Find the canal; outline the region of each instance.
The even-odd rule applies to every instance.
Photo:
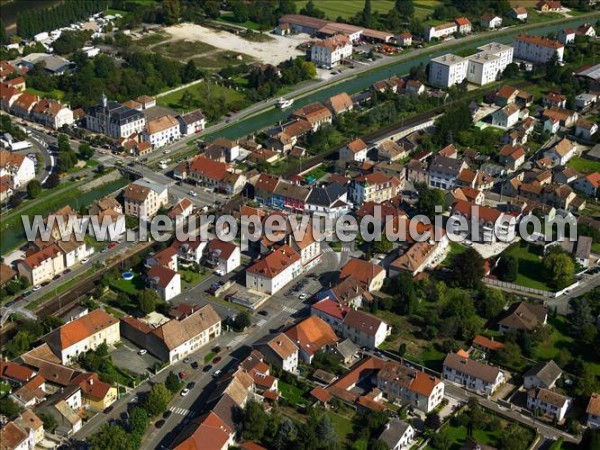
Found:
[[[373,70],[359,74],[355,77],[345,80],[300,99],[296,99],[292,108],[296,109],[316,101],[323,102],[331,96],[344,92],[354,94],[367,88],[377,81],[387,78],[393,75],[407,75],[412,66],[429,63],[430,59],[449,53],[453,53],[463,50],[472,49],[490,42],[497,42],[505,44],[511,44],[516,36],[520,31],[515,30],[495,37],[493,33],[487,33],[477,40],[470,40],[461,45],[459,40],[456,46],[450,49],[434,50],[404,61],[374,68]],[[284,120],[289,116],[291,109],[283,110],[273,108],[246,119],[242,119],[237,123],[208,135],[210,140],[219,137],[234,139],[240,138]],[[562,23],[545,26],[541,25],[533,29],[527,30],[527,34],[544,35],[555,32],[566,27],[576,27],[590,20],[590,17],[567,19]]]

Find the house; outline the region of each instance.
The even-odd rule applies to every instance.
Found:
[[[343,266],[340,272],[339,279],[342,280],[346,278],[351,277],[356,280],[369,291],[376,291],[381,289],[386,276],[385,271],[383,267],[361,259],[354,258],[350,258],[348,262]]]
[[[175,271],[179,270],[178,269],[178,264],[177,251],[174,245],[166,248],[155,253],[150,254],[146,259],[144,263],[145,267],[149,269],[157,265],[165,267]]]
[[[576,34],[575,29],[571,28],[564,28],[559,31],[557,35],[557,40],[561,43],[566,45],[574,42]]]
[[[546,1],[542,0],[537,2],[535,6],[538,11],[543,12],[557,12],[561,10],[562,6],[560,1]]]
[[[531,332],[535,331],[538,327],[546,324],[547,318],[547,309],[543,306],[522,302],[512,304],[508,311],[502,319],[498,321],[499,331],[504,334],[509,332],[522,330]]]
[[[142,178],[130,184],[124,190],[123,196],[124,202],[124,211],[126,215],[137,217],[141,220],[148,220],[155,216],[161,208],[165,207],[168,203],[168,191],[167,187]]]
[[[299,350],[299,355],[306,364],[311,364],[314,355],[319,351],[334,345],[339,340],[331,326],[317,316],[313,315],[288,329],[285,333],[296,345]]]
[[[179,123],[180,127],[180,132],[181,136],[187,136],[192,134],[201,132],[205,128],[206,124],[206,119],[204,115],[201,111],[195,111],[184,115],[180,115],[176,117]]]
[[[26,409],[21,412],[17,418],[11,422],[16,425],[28,433],[28,439],[32,434],[34,447],[28,447],[28,449],[32,449],[43,441],[45,436],[43,421],[30,409]],[[5,442],[1,436],[0,437],[0,442],[4,443]]]
[[[87,110],[86,119],[86,127],[94,132],[104,134],[115,139],[126,138],[134,134],[141,134],[144,128],[146,120],[144,114],[139,110],[127,107],[117,102],[109,101],[104,94],[100,104],[92,107]]]
[[[347,198],[348,194],[346,187],[334,182],[324,187],[317,186],[311,189],[305,203],[305,210],[315,216],[322,216],[336,218],[348,213],[352,207]],[[256,196],[256,187],[255,194]]]
[[[166,115],[155,119],[147,121],[146,126],[142,133],[143,139],[151,144],[155,148],[159,148],[172,142],[179,139],[181,136],[180,122],[171,115]]]
[[[101,412],[113,404],[117,399],[117,389],[109,384],[100,380],[98,375],[95,373],[80,373],[73,382],[73,384],[77,384],[81,389],[82,402],[83,406],[93,411]]]
[[[194,423],[195,427],[192,432],[179,442],[175,440],[174,450],[226,450],[235,445],[235,429],[222,419],[212,411],[197,419]]]
[[[493,394],[505,380],[504,374],[500,369],[455,353],[449,353],[446,357],[443,363],[443,373],[444,379],[447,379],[462,386],[466,389],[488,396]]]
[[[10,182],[10,187],[13,189],[25,188],[29,181],[33,180],[35,177],[35,165],[32,159],[22,154],[10,152],[4,150],[0,150],[0,177],[6,177]]]
[[[519,118],[519,114],[520,108],[516,104],[512,103],[496,111],[492,115],[492,125],[502,128],[511,128],[518,122]]]
[[[496,105],[503,107],[516,102],[517,97],[519,93],[519,90],[511,86],[507,85],[503,85],[495,94],[495,101]]]
[[[353,50],[352,42],[347,36],[339,34],[338,35],[334,35],[323,40],[316,41],[311,48],[310,59],[317,67],[321,67],[326,69],[330,69],[338,65],[347,59],[351,58]]]
[[[454,22],[450,22],[437,25],[433,26],[428,24],[425,29],[425,38],[428,42],[434,39],[442,39],[450,36],[458,32],[458,25]]]
[[[377,172],[366,175],[362,175],[354,178],[351,182],[349,188],[349,195],[352,202],[357,208],[365,203],[370,202],[380,203],[389,200],[397,195],[400,187],[400,181],[393,177],[389,177],[380,172]]]
[[[228,274],[241,265],[241,252],[239,247],[235,243],[222,241],[218,239],[212,239],[206,247],[207,259],[207,263],[216,270],[225,272],[223,274]]]
[[[516,20],[525,21],[526,21],[528,17],[528,13],[526,8],[524,7],[514,7],[509,10],[508,15],[510,17]]]
[[[586,409],[587,419],[587,426],[590,428],[600,428],[600,394],[596,393],[592,393]]]
[[[598,131],[598,124],[591,122],[584,118],[580,118],[576,123],[575,128],[575,137],[577,137],[586,140],[591,140],[593,135]]]
[[[527,408],[534,413],[550,418],[560,423],[564,418],[568,409],[572,403],[572,399],[555,391],[543,388],[536,388],[529,391],[527,395]]]
[[[322,104],[315,102],[294,111],[291,115],[291,117],[307,121],[311,126],[313,131],[317,131],[320,126],[325,123],[332,123],[332,112]]]
[[[310,193],[310,188],[289,182],[279,182],[275,187],[273,194],[273,207],[283,209],[294,211],[304,211],[306,207],[306,201]]]
[[[346,338],[336,344],[331,350],[336,357],[340,360],[342,364],[349,365],[357,358],[360,348],[353,343],[350,339]]]
[[[349,339],[355,344],[360,347],[365,347],[371,349],[375,349],[379,347],[391,333],[391,329],[384,321],[373,315],[354,309],[349,309],[344,316],[341,326],[341,333],[342,337]]]
[[[7,86],[3,83],[0,83],[0,108],[4,111],[9,111],[17,99],[22,95],[22,91],[18,89],[11,87]]]
[[[600,173],[596,172],[580,178],[573,183],[573,187],[577,190],[591,197],[598,197],[599,193],[600,183]]]
[[[155,290],[164,301],[169,301],[181,293],[181,277],[179,273],[174,270],[164,266],[156,265],[147,271],[147,282],[149,287]]]
[[[252,350],[249,356],[240,363],[239,368],[251,376],[254,381],[256,389],[263,392],[268,391],[278,392],[278,379],[271,374],[269,365],[264,362],[264,355],[257,350]]]
[[[558,108],[553,106],[544,110],[542,114],[543,117],[558,120],[560,126],[563,126],[567,128],[574,126],[579,116],[577,112]]]
[[[435,155],[431,163],[429,169],[429,186],[432,187],[447,190],[454,188],[456,186],[458,177],[462,170],[467,167],[466,163],[464,161],[454,158],[450,158],[438,155]]]
[[[9,111],[14,115],[21,118],[28,119],[30,118],[30,115],[34,107],[40,99],[37,95],[32,94],[28,93],[22,93],[13,103]]]
[[[590,267],[590,259],[592,248],[593,241],[591,237],[587,236],[581,236],[581,234],[578,238],[575,250],[574,255],[575,262],[585,268]]]
[[[548,107],[565,108],[567,99],[565,95],[558,93],[554,92],[550,92],[542,98],[543,105]]]
[[[302,233],[300,229],[297,229],[298,235],[293,232],[288,237],[288,245],[294,250],[300,254],[303,271],[309,271],[320,263],[322,254],[320,241],[315,239],[312,223],[308,223],[304,232]]]
[[[448,244],[448,240],[444,239],[440,242],[415,242],[412,246],[396,259],[392,261],[389,267],[389,273],[390,277],[394,277],[406,272],[410,273],[413,277],[428,268],[432,263],[444,250]]]
[[[502,27],[502,18],[499,16],[492,13],[485,13],[480,20],[480,27],[488,29],[494,29]]]
[[[582,25],[577,28],[576,33],[579,36],[584,36],[593,38],[596,37],[596,33],[595,29],[593,25],[589,23],[587,23]]]
[[[455,20],[455,24],[457,25],[458,29],[458,33],[461,34],[465,35],[466,34],[470,34],[472,30],[472,25],[470,21],[465,17],[460,17],[456,19]]]
[[[564,184],[569,184],[578,179],[580,175],[576,170],[570,167],[565,167],[554,173],[553,178],[553,182],[559,185]]]
[[[575,100],[575,104],[576,108],[581,109],[585,109],[590,107],[594,105],[598,100],[599,96],[595,93],[583,93],[576,96]]]
[[[478,349],[487,353],[491,353],[499,351],[505,348],[504,344],[500,342],[494,340],[481,335],[477,335],[473,340],[472,344],[474,348]]]
[[[26,384],[30,381],[36,377],[36,372],[29,368],[10,361],[0,361],[0,379],[4,380],[13,386],[21,386]]]
[[[130,340],[140,347],[146,349],[160,360],[172,364],[195,352],[200,348],[208,344],[221,334],[221,318],[211,305],[205,305],[196,309],[191,307],[187,313],[170,320],[155,328],[151,327],[145,323],[131,316],[127,316],[121,320],[121,331],[124,337]]]
[[[380,161],[384,161],[393,162],[405,158],[409,154],[408,150],[402,145],[397,143],[390,139],[386,139],[379,143],[377,147],[377,159]]]
[[[411,446],[415,435],[415,431],[410,424],[407,423],[396,418],[392,418],[385,426],[378,438],[378,440],[384,442],[390,450],[402,450]]]
[[[15,420],[7,423],[0,430],[0,441],[3,450],[32,450],[36,447],[35,434],[32,430],[26,428],[18,425]],[[42,425],[42,431],[43,429],[43,423]]]
[[[105,343],[110,346],[120,341],[119,321],[102,310],[97,309],[82,317],[66,324],[54,330],[43,337],[42,340],[46,342],[52,351],[61,361],[63,365],[68,365],[81,354],[89,350],[95,350],[101,343]]]
[[[299,275],[302,271],[301,256],[288,245],[282,245],[263,258],[258,260],[246,270],[246,288],[271,295],[279,291]]]
[[[278,333],[265,336],[255,343],[252,347],[256,348],[263,354],[266,361],[283,370],[294,373],[297,371],[299,350],[293,341],[285,333]]]
[[[189,198],[185,197],[180,200],[174,205],[168,211],[167,215],[173,222],[175,226],[182,224],[187,217],[191,216],[194,208],[192,201]]]
[[[562,371],[558,365],[552,360],[546,362],[542,362],[535,365],[524,374],[524,385],[525,389],[539,388],[552,389],[558,380],[562,375]]]
[[[436,86],[443,87],[450,87],[457,84],[461,84],[466,79],[469,62],[466,58],[451,54],[448,54],[431,59],[429,65],[429,83]]]
[[[521,146],[514,147],[509,145],[504,145],[500,151],[499,156],[499,162],[504,165],[510,170],[515,171],[525,162],[525,158],[526,152],[525,148]]]
[[[544,152],[544,156],[550,159],[552,166],[566,165],[566,164],[575,154],[577,148],[575,144],[568,139],[564,138],[551,148],[551,149]]]
[[[343,92],[329,98],[325,103],[326,106],[331,109],[332,113],[335,115],[343,114],[352,110],[354,106],[351,97],[347,93]]]
[[[240,146],[238,141],[234,141],[224,138],[217,138],[206,147],[204,152],[204,156],[209,159],[222,162],[230,163],[238,159],[240,152]]]
[[[564,44],[548,38],[537,36],[524,34],[520,34],[515,38],[514,45],[514,57],[520,59],[534,63],[544,64],[552,60],[556,56],[558,61],[562,61],[564,56]]]
[[[398,35],[394,38],[398,45],[402,46],[403,47],[408,47],[412,45],[412,41],[413,35],[409,32],[405,32]]]
[[[201,261],[208,243],[199,239],[193,239],[181,241],[175,239],[171,245],[171,246],[177,250],[177,256],[180,263],[187,264],[194,263],[199,265]]]
[[[45,247],[26,256],[24,260],[20,261],[17,265],[19,275],[25,277],[32,286],[36,286],[44,282],[52,279],[55,275],[63,273],[66,268],[65,263],[64,253],[56,243],[54,243]]]
[[[494,82],[499,78],[502,73],[503,69],[501,65],[501,57],[494,54],[486,52],[482,52],[470,56],[467,58],[468,62],[467,79],[471,83],[479,85],[483,85]]]
[[[404,87],[404,91],[408,94],[420,95],[424,93],[426,89],[425,90],[425,86],[421,81],[417,80],[412,80],[412,79],[407,81]]]
[[[345,146],[340,149],[340,153],[339,157],[341,161],[365,161],[367,158],[368,145],[360,138],[350,142]]]
[[[58,129],[65,125],[71,125],[74,121],[73,113],[71,109],[57,101],[46,99],[41,99],[34,107],[31,112],[32,120],[40,123],[44,126],[54,129]]]

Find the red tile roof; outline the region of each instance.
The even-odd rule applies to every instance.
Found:
[[[339,277],[341,280],[351,276],[361,283],[369,285],[374,278],[384,271],[383,267],[380,266],[367,261],[355,258],[351,258],[341,270]]]
[[[192,161],[190,165],[190,169],[198,175],[214,181],[221,181],[225,176],[227,172],[227,164],[209,159],[202,156],[198,156]]]
[[[108,327],[118,323],[118,320],[113,317],[102,310],[96,309],[82,317],[62,326],[51,334],[56,334],[59,338],[60,348],[63,350],[89,337]]]
[[[311,390],[310,395],[317,399],[319,401],[323,403],[327,403],[328,402],[332,399],[332,395],[328,392],[322,387],[318,386]]]
[[[300,260],[300,255],[287,245],[283,245],[257,262],[247,269],[248,272],[265,276],[269,278],[273,278],[278,275],[290,266]]]
[[[311,309],[317,310],[337,319],[342,320],[350,308],[344,305],[334,301],[328,299],[324,299],[312,305]]]
[[[312,355],[325,346],[332,345],[338,340],[336,335],[330,325],[317,316],[311,316],[291,328],[284,333],[299,347],[309,355]]]

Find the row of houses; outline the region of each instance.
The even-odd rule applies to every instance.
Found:
[[[27,156],[16,153],[12,153],[4,150],[0,150],[0,203],[9,198],[15,190],[25,188],[29,182],[35,178],[35,164],[33,160]]]

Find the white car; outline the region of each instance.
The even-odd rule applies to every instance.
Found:
[[[81,264],[87,264],[89,262],[89,258],[85,258],[81,260]]]
[[[165,150],[164,149],[163,154],[170,154],[171,151],[169,150]]]
[[[33,292],[37,291],[41,289],[41,286],[39,285],[37,285],[33,287],[32,290],[33,291],[35,291]]]
[[[195,191],[191,190],[188,193],[189,195],[193,197],[197,197],[198,194]]]
[[[226,275],[226,272],[225,271],[221,269],[217,269],[216,271],[215,269],[215,273],[217,276],[221,276],[221,277]]]
[[[217,369],[213,374],[213,378],[214,376],[215,378],[219,376],[221,373],[222,372],[221,369]]]
[[[189,394],[190,390],[188,388],[184,388],[181,392],[180,395],[183,397],[187,396]]]
[[[306,293],[302,293],[299,295],[299,299],[301,300],[305,300],[308,296]]]
[[[144,355],[148,352],[147,351],[146,349],[142,349],[138,351],[138,355]]]

